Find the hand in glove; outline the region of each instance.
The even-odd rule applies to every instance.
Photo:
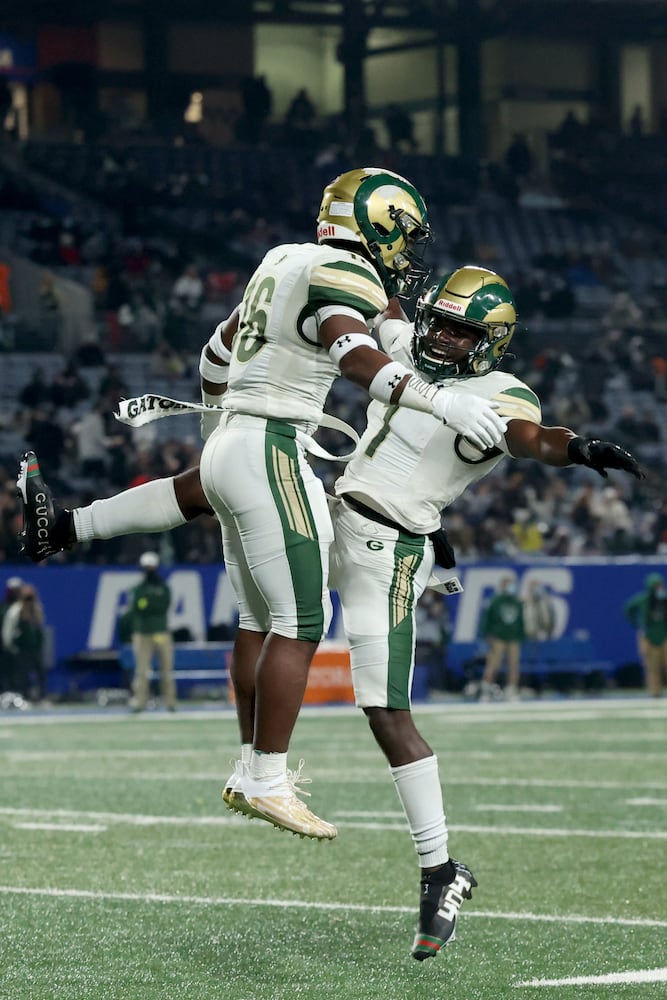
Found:
[[[614,443],[597,439],[587,439],[580,437],[575,437],[568,444],[568,456],[574,464],[581,464],[595,470],[604,478],[608,478],[607,469],[619,469],[627,472],[639,479],[646,478],[636,459],[627,451]]]
[[[459,433],[474,445],[483,451],[492,448],[499,443],[507,428],[507,421],[496,413],[497,403],[475,395],[453,393],[444,388],[439,390],[433,398],[433,413],[453,430]]]

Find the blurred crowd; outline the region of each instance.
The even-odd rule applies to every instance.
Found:
[[[15,467],[23,447],[33,447],[62,505],[80,505],[153,478],[175,474],[197,463],[200,447],[197,421],[179,416],[132,432],[111,416],[119,398],[153,389],[178,398],[199,398],[197,363],[201,344],[240,299],[247,279],[264,252],[278,241],[314,239],[314,216],[322,186],[357,155],[406,174],[425,192],[439,239],[430,262],[437,272],[472,261],[496,269],[511,283],[522,323],[511,345],[517,357],[505,364],[539,394],[545,424],[564,424],[583,434],[607,437],[631,449],[643,464],[648,477],[640,483],[613,474],[605,481],[582,467],[556,471],[535,463],[506,461],[449,508],[445,522],[461,559],[667,552],[667,505],[661,496],[667,462],[667,353],[664,348],[667,271],[664,233],[643,210],[647,181],[659,164],[663,138],[644,136],[641,120],[634,123],[634,167],[621,185],[611,150],[624,157],[629,138],[610,135],[601,122],[581,123],[570,114],[548,140],[552,170],[544,179],[525,135],[514,134],[501,162],[469,163],[450,156],[437,159],[420,154],[409,115],[398,106],[387,107],[380,136],[370,127],[353,148],[335,122],[319,122],[307,91],[298,91],[277,133],[271,123],[271,100],[260,85],[248,89],[245,114],[238,124],[235,146],[221,151],[188,134],[162,143],[29,143],[21,151],[21,170],[0,164],[0,240],[41,268],[37,323],[28,328],[13,313],[0,279],[0,349],[5,371],[0,422],[0,559],[17,562],[18,511],[14,494]],[[160,540],[163,561],[213,561],[221,556],[215,522],[203,517]],[[94,322],[67,356],[58,353],[66,308],[58,284],[63,275],[91,291]],[[151,541],[137,537],[95,544],[61,559],[133,562]],[[326,409],[362,429],[367,399],[363,393],[339,379]],[[39,179],[49,176],[80,195],[47,197]],[[317,465],[329,489],[341,469],[334,463]],[[573,173],[596,170],[597,189],[580,185]],[[333,451],[345,449],[334,432],[322,431],[320,440]]]

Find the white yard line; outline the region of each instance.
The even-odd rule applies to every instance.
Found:
[[[634,806],[667,806],[667,798],[650,798],[632,798],[626,800],[626,804]]]
[[[593,976],[586,976],[570,977],[559,979],[537,979],[515,983],[515,987],[537,987],[601,985],[619,985],[641,983],[667,982],[667,968],[630,971]]]
[[[475,810],[484,811],[532,812],[553,813],[562,812],[562,806],[556,805],[544,805],[522,804],[511,805],[499,804],[480,804],[475,806]],[[368,811],[340,810],[332,814],[338,817],[376,819],[401,819],[405,816],[400,810],[390,811]]]
[[[577,789],[667,791],[667,782],[626,782],[595,780],[518,778],[463,776],[458,772],[456,776],[446,776],[445,785],[460,786]],[[230,768],[228,764],[216,771],[176,772],[171,771],[119,773],[93,771],[77,772],[77,781],[121,781],[125,783],[133,781],[203,781],[221,784],[229,774]],[[357,769],[342,776],[340,769],[317,768],[310,772],[314,782],[330,783],[362,784],[386,778],[386,772],[379,766],[373,769]],[[32,774],[20,773],[21,782],[43,779],[44,775],[42,771]],[[12,773],[5,768],[0,780],[12,777]],[[54,778],[70,777],[69,772],[53,774]]]
[[[232,813],[218,816],[169,816],[83,811],[64,809],[54,809],[50,810],[22,808],[1,807],[0,815],[11,816],[40,817],[45,819],[68,819],[87,820],[136,826],[223,826],[242,822],[246,818]]]
[[[245,816],[170,816],[80,811],[64,809],[49,810],[25,808],[0,807],[0,816],[17,817],[37,817],[36,821],[41,822],[62,818],[124,824],[138,826],[204,826],[208,825],[221,826],[245,822]],[[667,831],[604,830],[596,829],[552,828],[535,828],[516,826],[491,826],[464,824],[452,824],[449,828],[451,832],[461,832],[488,835],[508,835],[542,837],[576,837],[618,839],[667,840]],[[346,828],[405,833],[405,821],[383,822],[344,820],[337,825]]]
[[[612,718],[645,719],[650,718],[663,719],[667,717],[667,703],[658,705],[647,697],[608,699],[571,699],[564,703],[554,700],[532,701],[507,704],[502,703],[482,705],[448,701],[414,705],[414,715],[442,715],[448,722],[466,724],[471,721],[487,722],[524,721],[586,721]],[[91,708],[77,711],[55,709],[25,713],[4,713],[0,715],[3,726],[47,725],[80,723],[85,724],[112,723],[137,727],[138,720],[123,710]],[[216,704],[193,709],[182,707],[176,715],[158,711],[144,714],[139,723],[161,723],[171,726],[180,722],[195,720],[199,723],[228,721],[236,724],[235,710],[227,704]],[[360,715],[359,710],[352,706],[304,706],[302,719]]]
[[[448,824],[449,832],[479,834],[486,836],[501,835],[536,837],[576,837],[602,839],[610,839],[667,840],[667,831],[646,831],[552,828],[535,828],[515,826],[488,826],[465,824]],[[340,827],[354,829],[393,831],[405,830],[405,824],[400,824],[346,821],[336,823]]]
[[[316,909],[324,911],[338,911],[380,913],[414,913],[414,906],[373,906],[343,902],[328,902],[294,899],[290,900],[280,899],[193,896],[158,893],[146,893],[112,892],[44,887],[0,886],[0,895],[22,895],[58,898],[72,898],[151,903],[156,902],[216,907],[232,905],[266,907],[282,909]],[[591,924],[667,928],[667,921],[648,918],[595,917],[576,914],[555,915],[551,914],[536,914],[528,912],[507,912],[466,910],[465,917],[519,921],[576,924]]]
[[[8,751],[2,755],[9,761],[25,761],[58,760],[100,758],[115,758],[124,759],[151,758],[162,759],[171,757],[180,758],[186,756],[192,756],[211,757],[211,751],[199,749],[147,749],[143,750],[121,749],[105,750],[100,748],[88,750],[17,751]]]
[[[577,788],[604,789],[621,789],[632,787],[636,789],[667,790],[667,782],[646,782],[638,783],[601,780],[553,779],[490,777],[463,777],[459,775],[454,777],[446,777],[445,784],[491,786],[524,787]]]
[[[33,830],[41,830],[71,832],[84,832],[89,833],[106,832],[108,827],[104,825],[80,824],[49,823],[41,822],[18,822],[11,825],[16,829]]]
[[[562,812],[563,807],[559,805],[549,804],[542,805],[526,804],[503,804],[481,803],[474,806],[476,811],[510,812],[543,813],[555,813]]]

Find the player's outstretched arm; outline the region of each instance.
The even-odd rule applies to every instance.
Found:
[[[516,458],[530,458],[551,466],[564,467],[574,464],[584,465],[596,471],[604,478],[608,477],[607,469],[617,469],[627,472],[639,479],[644,478],[644,474],[635,458],[620,446],[612,442],[578,436],[574,431],[563,427],[546,427],[523,420],[515,419],[509,422],[505,437],[511,455]]]
[[[491,448],[499,443],[508,423],[496,411],[499,404],[471,394],[463,397],[422,379],[400,362],[393,360],[379,349],[363,323],[345,315],[332,315],[322,322],[319,329],[320,340],[345,377],[368,390],[371,397],[387,405],[394,404],[432,414],[481,449]]]

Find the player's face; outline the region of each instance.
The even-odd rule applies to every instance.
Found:
[[[465,360],[468,353],[475,348],[484,335],[482,331],[447,316],[433,315],[424,339],[424,352],[438,362],[447,363],[459,363]]]

